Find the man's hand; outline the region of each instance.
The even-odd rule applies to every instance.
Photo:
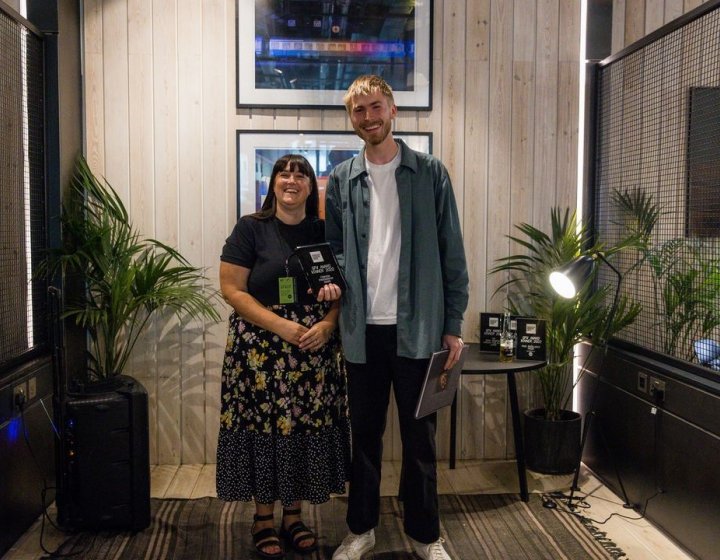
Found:
[[[457,363],[460,358],[463,345],[461,337],[445,334],[442,338],[443,347],[450,350],[448,357],[444,366],[446,370],[450,369]]]

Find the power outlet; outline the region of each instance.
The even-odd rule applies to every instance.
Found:
[[[18,409],[27,402],[27,384],[24,382],[13,387],[13,409]]]
[[[637,390],[643,393],[648,393],[648,374],[643,372],[637,372]]]
[[[654,397],[659,402],[663,402],[665,399],[666,389],[666,385],[665,381],[655,378],[650,378],[649,391],[650,396]]]
[[[32,376],[27,383],[28,387],[27,392],[28,401],[32,401],[36,398],[37,394],[37,378]]]

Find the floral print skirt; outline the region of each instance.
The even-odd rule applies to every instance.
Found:
[[[350,435],[345,375],[338,337],[334,335],[319,352],[302,351],[273,333],[245,321],[233,312],[231,316],[222,374],[221,414],[217,456],[217,496],[224,500],[255,500],[261,503],[269,503],[280,500],[285,507],[298,500],[320,503],[327,501],[332,493],[344,493],[350,454]],[[319,303],[311,305],[281,305],[269,307],[276,314],[310,327],[327,313],[330,305]]]

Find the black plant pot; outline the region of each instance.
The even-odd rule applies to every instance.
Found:
[[[83,382],[76,380],[72,380],[72,382],[69,393],[72,397],[87,397],[104,393],[111,393],[123,388],[132,388],[135,384],[144,391],[144,387],[132,377],[123,375],[116,375],[91,382]]]
[[[572,411],[561,411],[561,419],[552,421],[545,419],[545,408],[539,408],[524,411],[524,441],[526,464],[529,469],[544,474],[568,474],[573,472],[577,465],[580,446],[582,420],[580,414]]]

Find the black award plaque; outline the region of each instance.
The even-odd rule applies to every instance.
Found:
[[[516,348],[516,355],[518,359],[537,360],[546,360],[546,324],[545,320],[533,318],[517,317]]]
[[[301,267],[306,277],[314,295],[317,296],[319,291],[324,285],[332,283],[338,285],[344,293],[347,288],[346,283],[334,254],[329,244],[326,242],[317,244],[298,246],[295,250],[294,254],[298,259]]]

